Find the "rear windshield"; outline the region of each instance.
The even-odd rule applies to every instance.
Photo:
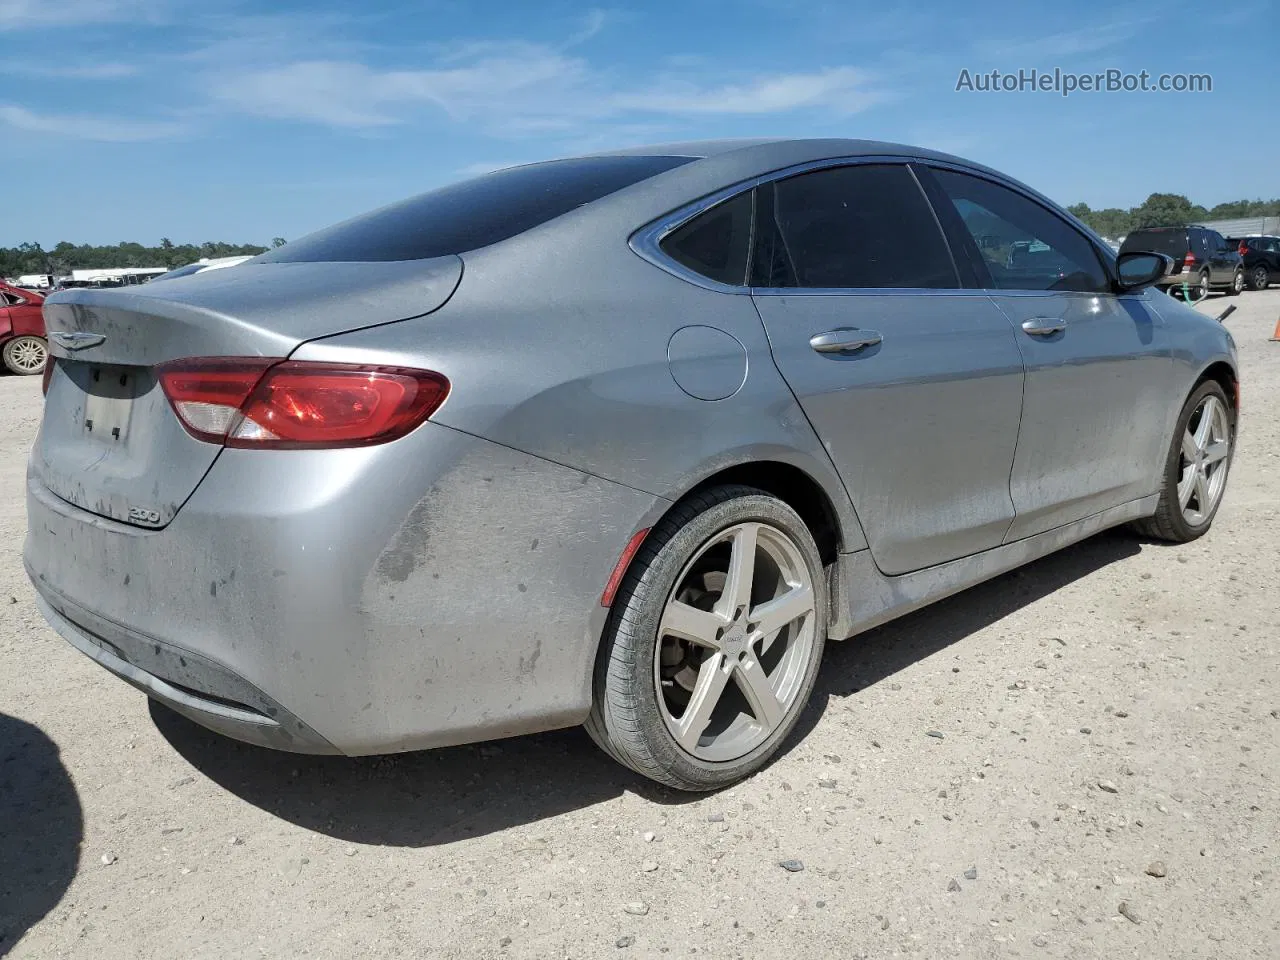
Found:
[[[1183,229],[1171,230],[1140,230],[1129,234],[1122,243],[1120,252],[1126,253],[1136,251],[1162,253],[1178,259],[1183,258],[1188,251],[1187,231]]]
[[[256,262],[316,262],[416,260],[465,252],[502,241],[614,192],[696,159],[672,156],[611,156],[554,161],[502,170],[425,193],[319,231],[261,255]]]

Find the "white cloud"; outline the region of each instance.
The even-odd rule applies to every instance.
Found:
[[[1007,38],[1003,41],[989,41],[980,45],[977,52],[986,56],[999,57],[1010,64],[1012,69],[1025,65],[1014,61],[1027,60],[1042,63],[1056,59],[1062,60],[1096,53],[1118,45],[1135,37],[1156,21],[1153,16],[1119,17],[1108,22],[1098,22],[1086,27],[1015,39]]]
[[[425,70],[376,70],[355,61],[303,61],[276,68],[244,71],[224,79],[214,87],[215,98],[246,113],[282,119],[294,119],[350,128],[373,127],[402,122],[407,108],[416,105],[434,106],[457,121],[522,116],[535,119],[542,108],[555,101],[562,109],[584,78],[585,68],[580,62],[544,50],[520,56],[488,54],[465,65]]]
[[[602,9],[594,8],[587,11],[583,19],[581,28],[569,38],[565,46],[570,47],[582,44],[593,38],[603,30],[609,21],[610,13]]]
[[[714,86],[701,86],[695,82],[669,83],[652,92],[626,93],[618,95],[613,102],[620,109],[679,114],[707,114],[730,115],[773,114],[818,107],[846,114],[864,109],[879,99],[879,95],[867,89],[870,78],[862,71],[847,66],[808,73],[793,73],[762,76],[745,83]]]
[[[352,60],[306,60],[275,67],[235,70],[208,84],[222,105],[244,113],[355,129],[383,127],[408,121],[416,109],[436,109],[456,122],[476,124],[491,134],[515,137],[582,134],[591,123],[623,122],[641,115],[698,116],[773,115],[815,108],[837,115],[852,114],[882,99],[865,72],[849,67],[756,76],[736,83],[705,83],[702,70],[662,75],[636,90],[619,83],[612,72],[596,69],[585,60],[540,45],[483,43],[452,49],[438,66],[426,69],[377,69]]]
[[[62,115],[33,111],[17,105],[0,105],[0,123],[19,130],[71,139],[105,142],[136,142],[168,139],[181,135],[187,128],[179,122],[151,121],[95,116]]]
[[[46,0],[0,0],[0,30],[40,27],[48,28],[73,29],[84,24],[109,22],[133,19],[148,20],[154,17],[158,3],[145,0],[59,0],[55,5]]]
[[[92,64],[70,65],[28,62],[0,62],[0,72],[31,77],[65,79],[112,79],[133,76],[140,72],[139,68],[133,65],[114,62]]]

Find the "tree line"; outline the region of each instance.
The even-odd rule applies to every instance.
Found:
[[[211,242],[199,244],[177,244],[163,237],[158,245],[149,247],[133,242],[105,245],[74,244],[64,241],[47,251],[37,243],[24,243],[14,247],[0,247],[0,276],[14,277],[26,274],[68,274],[71,270],[119,267],[178,267],[205,258],[260,254],[268,248],[260,245]],[[1192,203],[1184,194],[1153,193],[1140,205],[1127,210],[1116,208],[1093,210],[1085,203],[1073,204],[1068,210],[1104,237],[1117,238],[1141,227],[1178,226],[1209,220],[1249,217],[1280,216],[1280,199],[1262,200],[1241,200],[1218,204],[1211,208]],[[270,242],[272,247],[283,246],[285,239],[277,237]]]
[[[122,267],[178,267],[206,258],[261,254],[268,247],[252,244],[235,244],[211,241],[200,244],[176,244],[164,237],[157,246],[146,246],[133,242],[124,242],[114,245],[74,244],[64,241],[47,251],[38,243],[23,243],[15,247],[0,247],[0,277],[14,277],[31,274],[67,275],[74,269],[92,269]],[[272,240],[272,247],[283,245],[284,239],[277,237]]]
[[[1102,236],[1116,239],[1142,227],[1179,226],[1207,221],[1251,217],[1280,216],[1280,199],[1262,200],[1241,200],[1218,204],[1211,208],[1191,203],[1186,196],[1166,193],[1153,193],[1139,206],[1128,209],[1112,208],[1093,210],[1085,203],[1077,203],[1066,209]]]

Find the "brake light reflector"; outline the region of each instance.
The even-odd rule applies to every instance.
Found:
[[[438,373],[412,369],[250,358],[199,358],[172,362],[159,368],[160,385],[187,431],[199,439],[231,447],[290,449],[349,447],[384,443],[409,433],[438,409],[448,394],[449,381]]]
[[[628,542],[618,560],[607,582],[601,597],[601,606],[607,608],[611,606],[625,574],[632,560],[650,531],[650,528],[644,528],[637,531]]]

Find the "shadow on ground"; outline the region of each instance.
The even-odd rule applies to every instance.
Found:
[[[26,931],[51,911],[64,895],[76,873],[83,834],[81,805],[68,774],[61,763],[57,746],[35,726],[0,713],[0,957],[9,953]]]
[[[414,847],[449,843],[537,821],[596,804],[630,791],[659,804],[681,804],[698,797],[668,790],[622,768],[597,749],[581,729],[514,738],[491,744],[360,759],[287,755],[236,742],[209,732],[153,701],[151,715],[160,732],[186,760],[225,789],[276,816],[327,835],[359,843]],[[802,717],[793,744],[817,725],[830,697],[850,697],[1062,587],[1142,548],[1132,536],[1106,533],[844,643],[830,644],[811,706]]]

